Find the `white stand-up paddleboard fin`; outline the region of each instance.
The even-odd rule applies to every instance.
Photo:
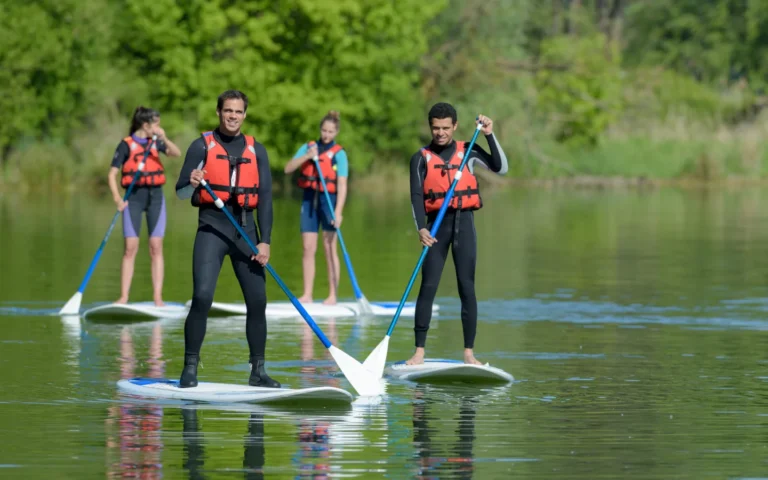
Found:
[[[79,313],[82,297],[82,292],[76,292],[69,300],[59,312],[60,315],[79,315]]]
[[[368,371],[355,359],[341,350],[332,345],[328,349],[335,361],[354,389],[362,396],[377,396],[384,394],[384,389],[381,381]]]
[[[375,348],[366,359],[363,364],[364,368],[378,379],[382,379],[386,361],[390,336],[387,335]]]

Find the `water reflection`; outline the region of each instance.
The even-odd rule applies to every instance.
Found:
[[[331,454],[329,439],[330,422],[301,420],[298,426],[298,454],[292,458],[292,462],[300,472],[300,477],[305,478],[321,479],[328,478],[325,472],[330,471],[329,458]],[[302,328],[301,359],[303,363],[301,370],[303,379],[302,383],[304,387],[310,386],[312,377],[316,377],[323,369],[329,374],[325,383],[330,386],[340,388],[340,379],[333,377],[334,367],[328,367],[322,369],[314,364],[314,348],[316,340],[314,332],[306,323]],[[334,345],[338,341],[335,317],[327,321],[327,336]],[[325,349],[324,357],[335,365],[329,352]]]
[[[205,449],[203,436],[199,429],[198,414],[196,409],[181,408],[181,413],[183,421],[183,430],[182,434],[183,444],[183,467],[188,473],[188,478],[197,480],[206,478],[203,471],[205,460]]]
[[[327,479],[331,468],[332,451],[329,432],[331,423],[326,419],[302,418],[298,421],[296,432],[296,444],[298,448],[291,461],[298,478]],[[187,474],[187,478],[196,480],[207,478],[205,465],[210,456],[206,453],[205,437],[200,427],[199,412],[211,406],[188,405],[181,408],[183,449],[182,465]],[[230,408],[234,411],[251,411],[247,420],[246,433],[243,440],[244,449],[242,462],[244,479],[263,479],[267,453],[265,438],[265,420],[268,410],[253,406],[244,405]],[[275,440],[271,443],[274,457],[284,448],[279,443],[275,434]],[[290,416],[290,413],[281,412],[281,416]],[[279,465],[272,465],[276,470]]]
[[[247,432],[245,439],[243,466],[245,473],[245,478],[249,480],[260,480],[264,478],[265,453],[264,430],[264,415],[260,413],[252,413],[249,419]]]
[[[107,478],[140,478],[153,479],[162,477],[162,452],[164,448],[161,435],[163,422],[163,408],[155,404],[121,402],[109,407],[105,423],[107,450]],[[135,371],[137,363],[134,346],[133,338],[128,327],[123,327],[120,337],[120,379],[131,378],[137,376]],[[150,338],[148,370],[145,376],[156,378],[163,378],[165,371],[165,362],[162,358],[162,330],[158,322],[153,328]]]
[[[323,347],[324,352],[323,359],[331,363],[329,367],[322,367],[317,364],[315,356],[315,345],[317,339],[314,333],[305,322],[302,327],[301,354],[302,366],[300,369],[302,376],[301,388],[306,388],[314,385],[312,379],[318,377],[320,373],[325,373],[327,377],[323,383],[331,387],[340,388],[340,379],[334,376],[338,369],[329,351]],[[337,344],[338,338],[335,318],[330,318],[327,323],[326,335],[333,345]]]
[[[415,388],[413,406],[413,445],[417,459],[415,478],[422,479],[456,478],[461,479],[472,479],[474,474],[474,458],[473,451],[475,436],[475,424],[477,400],[477,395],[463,395],[459,397],[459,404],[455,435],[447,436],[439,431],[437,425],[445,426],[447,414],[442,410],[438,421],[432,413],[432,408],[438,403],[434,392],[429,392],[429,387],[421,384]],[[435,448],[435,444],[447,446],[452,445],[452,449],[444,456]]]

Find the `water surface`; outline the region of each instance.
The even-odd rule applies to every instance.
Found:
[[[178,402],[136,401],[117,394],[116,380],[138,375],[178,377],[183,356],[183,319],[129,323],[74,320],[43,314],[58,310],[76,289],[113,215],[112,203],[90,198],[0,198],[0,477],[15,478],[304,478],[768,478],[766,337],[768,302],[768,190],[520,191],[485,193],[485,208],[477,214],[479,323],[477,356],[515,375],[515,383],[505,387],[475,387],[391,382],[381,405],[309,410],[286,407],[189,405]],[[361,286],[370,300],[398,300],[420,252],[407,202],[352,197],[343,229]],[[300,319],[269,321],[268,368],[286,386],[330,385],[352,390],[318,340]],[[243,383],[249,374],[243,319],[210,319],[200,380]],[[169,197],[165,298],[183,303],[191,297],[191,252],[197,218],[188,203]],[[301,286],[300,245],[296,200],[277,201],[271,263],[297,294]],[[453,267],[449,259],[438,294],[441,310],[427,339],[430,357],[460,358],[461,326]],[[361,361],[382,338],[390,318],[372,320],[326,319],[318,322],[335,344]],[[114,300],[119,292],[120,231],[118,225],[86,292],[84,306]],[[412,319],[404,318],[395,328],[388,360],[406,359],[413,351]],[[151,298],[147,245],[142,237],[131,299],[137,301]],[[226,261],[215,294],[218,301],[241,301],[241,292]],[[327,293],[324,261],[319,253],[315,298]],[[269,280],[269,299],[284,300],[284,294]],[[342,275],[341,296],[353,297],[348,278]]]

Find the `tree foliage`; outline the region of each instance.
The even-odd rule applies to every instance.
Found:
[[[678,112],[734,123],[750,119],[768,82],[768,4],[761,0],[443,0],[428,2],[412,0],[122,0],[41,0],[0,4],[0,107],[6,116],[0,127],[0,162],[34,142],[61,144],[82,161],[80,136],[91,129],[98,133],[107,119],[128,125],[128,116],[139,103],[160,109],[168,133],[199,131],[216,126],[215,99],[224,89],[242,89],[251,99],[245,129],[267,145],[278,169],[301,143],[317,135],[319,119],[331,108],[342,114],[341,142],[348,148],[353,169],[362,171],[374,161],[406,158],[427,136],[424,114],[433,101],[448,101],[456,105],[462,118],[482,112],[493,117],[507,147],[521,136],[545,138],[582,149],[597,144],[614,123],[631,118],[659,118]]]

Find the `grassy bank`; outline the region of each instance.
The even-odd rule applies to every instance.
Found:
[[[636,186],[651,185],[712,185],[760,183],[768,179],[768,115],[762,115],[752,122],[736,126],[714,125],[691,121],[682,116],[671,116],[664,122],[642,125],[620,124],[608,130],[596,146],[588,148],[571,148],[551,140],[547,135],[532,132],[508,122],[499,135],[510,161],[510,173],[504,177],[483,174],[484,184],[497,186],[516,185],[548,186],[571,185],[586,187]],[[0,190],[31,194],[47,191],[68,194],[86,192],[95,195],[108,194],[106,177],[117,140],[125,135],[125,126],[121,123],[104,122],[97,130],[76,137],[71,145],[35,142],[24,143],[4,161],[0,181]],[[378,159],[367,172],[352,172],[350,182],[358,192],[374,195],[408,192],[408,159]],[[292,188],[293,183],[277,165],[274,171],[275,189],[281,191]],[[190,128],[171,137],[183,149],[194,139],[198,132]],[[166,165],[173,179],[178,173],[183,159],[168,159]],[[518,135],[508,135],[513,131],[525,133]]]

